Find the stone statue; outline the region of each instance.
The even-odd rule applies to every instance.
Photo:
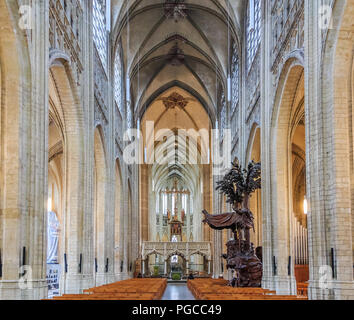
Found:
[[[48,235],[47,246],[47,264],[57,264],[58,262],[58,246],[59,240],[60,224],[55,213],[56,212],[51,211],[49,212],[48,213]]]
[[[222,194],[226,195],[228,203],[232,204],[233,212],[215,215],[210,215],[206,210],[202,210],[205,217],[204,223],[206,223],[213,229],[217,230],[230,229],[234,235],[234,240],[227,242],[227,254],[223,254],[223,258],[227,260],[227,267],[236,273],[236,279],[231,280],[230,285],[241,287],[260,287],[262,276],[262,264],[259,258],[255,254],[255,250],[253,245],[250,240],[250,230],[254,228],[254,218],[252,213],[249,208],[249,201],[252,193],[261,188],[261,163],[250,162],[246,171],[241,167],[236,160],[232,165],[232,169],[224,176],[223,180],[217,183],[217,190],[221,190]]]

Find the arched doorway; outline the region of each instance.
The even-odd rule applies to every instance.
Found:
[[[105,212],[106,198],[105,200],[107,179],[106,172],[105,150],[103,142],[103,137],[101,127],[96,127],[94,134],[94,244],[95,266],[95,271],[96,275],[95,280],[96,286],[105,284],[106,278],[105,274],[108,272],[107,268],[109,263],[106,259],[105,252],[106,236],[105,232],[106,228],[106,221]]]
[[[114,269],[116,280],[122,280],[123,266],[124,254],[124,217],[122,207],[122,185],[121,172],[119,160],[117,158],[115,166],[115,214],[114,245]]]
[[[79,273],[84,273],[83,240],[82,236],[83,232],[79,232],[83,226],[79,223],[83,217],[84,195],[83,169],[82,163],[84,148],[84,139],[82,127],[82,114],[76,99],[76,89],[73,85],[71,69],[64,56],[52,54],[50,60],[50,64],[48,84],[49,107],[48,134],[48,203],[51,208],[47,208],[53,225],[57,225],[59,232],[58,249],[58,258],[60,278],[60,294],[67,293],[78,293],[82,286],[77,276],[78,270],[75,266],[79,266]],[[52,265],[48,264],[47,273],[50,274]],[[52,243],[48,236],[48,243]],[[46,230],[46,235],[50,231]],[[52,232],[56,233],[53,228]]]
[[[132,192],[131,187],[130,180],[128,180],[128,196],[127,215],[127,219],[126,228],[125,230],[128,240],[125,245],[126,250],[126,269],[129,276],[130,278],[133,274],[133,272],[135,268],[133,259],[132,254],[132,250],[133,246],[132,241],[132,205],[133,207],[132,200]]]
[[[250,202],[250,209],[254,216],[254,220],[255,232],[251,232],[251,242],[254,244],[255,248],[262,247],[262,207],[261,190],[257,189],[251,197]],[[257,163],[261,162],[261,148],[260,133],[261,133],[259,125],[254,125],[251,131],[248,148],[247,156],[246,161],[246,166],[251,160]]]
[[[279,294],[296,294],[296,281],[294,269],[295,262],[294,221],[294,201],[293,168],[294,164],[293,159],[293,149],[294,135],[296,131],[296,126],[303,117],[304,113],[303,103],[304,99],[304,70],[302,65],[295,59],[291,59],[285,64],[278,88],[272,122],[271,146],[272,150],[271,169],[273,173],[271,179],[272,193],[272,213],[273,229],[272,240],[273,244],[272,271],[275,288]],[[301,142],[297,141],[304,148],[304,136],[301,137],[299,128],[297,139],[301,140]],[[298,180],[304,189],[303,181]]]
[[[187,269],[187,261],[186,257],[182,254],[177,251],[169,255],[166,260],[167,262],[167,275],[170,279],[175,280],[181,280],[186,274],[188,270]]]
[[[208,267],[209,269],[207,257],[203,254],[199,252],[195,252],[197,253],[193,253],[189,256],[188,267],[188,271],[194,275],[194,277],[207,277],[208,275]]]
[[[297,283],[303,283],[309,281],[308,250],[308,229],[307,225],[308,203],[306,193],[306,145],[305,118],[303,100],[298,106],[298,112],[296,117],[294,120],[294,125],[292,129],[292,138],[291,140],[292,156],[291,162],[292,166],[292,183],[291,187],[292,195],[293,219],[292,226],[293,248],[293,253],[295,268],[294,270]]]
[[[53,99],[50,108],[48,135],[48,193],[47,216],[47,271],[48,293],[49,298],[60,295],[62,290],[60,283],[61,274],[66,271],[62,269],[61,258],[64,255],[62,231],[64,227],[63,204],[63,188],[64,166],[65,157],[64,154],[64,145],[63,134],[60,129],[61,125],[60,120],[56,116],[57,112]],[[55,96],[55,92],[50,92],[50,96]]]
[[[83,113],[77,101],[77,89],[74,85],[72,73],[66,56],[55,52],[50,55],[49,84],[49,121],[48,136],[50,169],[48,179],[53,179],[50,174],[57,175],[56,179],[58,184],[58,199],[61,199],[60,212],[56,214],[61,216],[60,241],[60,254],[59,261],[61,265],[60,279],[60,293],[77,293],[82,289],[83,283],[76,274],[90,272],[87,265],[88,257],[85,253],[85,249],[83,236],[86,225],[81,223],[84,219],[84,206],[85,190],[83,161],[84,157],[84,146]],[[48,185],[48,190],[52,186]]]
[[[166,274],[165,266],[165,262],[164,258],[162,254],[158,252],[153,252],[147,256],[147,264],[145,264],[145,270],[144,276],[157,277],[164,277]]]

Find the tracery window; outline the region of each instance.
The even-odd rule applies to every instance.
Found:
[[[231,70],[232,91],[232,105],[231,109],[232,113],[235,111],[237,104],[239,100],[239,57],[236,43],[234,43],[233,48],[233,52]]]
[[[158,195],[156,198],[156,214],[159,214],[160,210],[159,212],[160,197]]]
[[[252,65],[258,49],[260,43],[261,35],[261,0],[250,0],[248,10],[248,19],[246,36],[247,42],[247,66],[248,72]]]
[[[183,209],[187,212],[188,208],[187,207],[187,196],[188,195],[184,194],[182,196],[182,205]]]
[[[131,108],[130,103],[127,103],[126,115],[127,125],[127,126],[129,129],[132,128],[132,112]]]
[[[167,215],[167,194],[163,194],[162,199],[162,205],[163,215]]]
[[[221,138],[225,137],[224,136],[224,130],[226,127],[226,103],[225,96],[224,92],[222,92],[220,106],[220,120]]]
[[[122,89],[123,91],[122,85],[123,81],[122,80],[122,66],[120,54],[119,49],[117,49],[115,54],[114,65],[114,97],[119,110],[122,116],[123,112],[122,111],[122,103],[123,105],[122,96]]]
[[[176,207],[176,195],[174,194],[172,194],[172,209],[173,211]]]
[[[107,69],[107,58],[108,42],[108,38],[106,16],[106,0],[93,0],[93,39],[103,66],[106,71]]]

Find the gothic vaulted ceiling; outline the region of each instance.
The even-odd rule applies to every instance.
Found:
[[[130,87],[131,99],[134,109],[135,118],[140,117],[155,98],[171,87],[178,86],[197,97],[208,112],[210,118],[214,121],[218,103],[218,96],[225,86],[229,68],[230,53],[234,40],[238,46],[240,18],[245,1],[236,1],[216,0],[128,0],[126,1],[112,1],[113,7],[113,20],[115,24],[112,41],[115,45],[115,50],[119,50],[123,61],[125,75],[130,78]]]

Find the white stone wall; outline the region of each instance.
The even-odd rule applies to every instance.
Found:
[[[286,161],[288,150],[284,136],[291,128],[291,113],[295,111],[294,98],[291,94],[298,87],[302,67],[305,77],[304,96],[305,100],[307,196],[309,202],[310,212],[308,216],[309,232],[310,288],[309,293],[310,299],[342,299],[353,298],[353,251],[352,166],[352,107],[351,103],[352,75],[348,70],[352,70],[352,48],[353,44],[352,31],[348,23],[352,16],[353,1],[263,1],[263,37],[257,56],[249,74],[242,68],[241,106],[239,113],[240,120],[238,129],[233,129],[240,134],[239,142],[234,142],[234,156],[243,162],[252,146],[252,126],[259,125],[261,130],[263,247],[263,286],[284,294],[296,293],[293,258],[289,277],[288,272],[288,256],[294,256],[293,251],[290,203],[286,204],[282,199],[290,199],[291,185],[287,183],[289,166]],[[322,266],[331,266],[331,247],[335,253],[335,269],[336,277],[330,283],[330,290],[325,290],[323,284],[324,274],[319,273]],[[320,27],[322,5],[333,5],[333,26],[328,30]],[[251,73],[259,72],[259,92],[257,95],[257,76]],[[277,271],[274,275],[273,257],[275,257]],[[287,104],[288,114],[283,110]],[[245,56],[245,41],[242,55]],[[250,94],[249,87],[256,94]]]
[[[1,138],[0,203],[0,244],[2,264],[2,276],[0,280],[0,299],[38,299],[46,297],[46,210],[48,183],[48,147],[49,77],[53,78],[59,98],[57,117],[63,125],[63,222],[61,233],[61,293],[78,293],[91,286],[131,277],[141,249],[142,221],[139,211],[139,171],[137,166],[127,166],[123,160],[123,132],[127,129],[126,106],[120,112],[114,102],[112,86],[113,60],[118,41],[109,44],[108,71],[102,69],[92,38],[92,2],[82,1],[83,8],[77,6],[75,0],[68,1],[74,13],[72,26],[60,10],[61,0],[38,0],[33,7],[32,28],[21,29],[18,23],[21,18],[19,7],[28,1],[0,0],[0,72],[1,98],[0,129]],[[246,69],[246,19],[237,18],[235,25],[239,27],[240,59],[240,100],[235,112],[232,116],[227,102],[225,128],[233,127],[233,158],[237,157],[244,166],[249,159],[255,127],[261,129],[262,200],[263,287],[287,294],[296,293],[293,259],[288,275],[288,257],[293,256],[291,203],[287,138],[293,115],[291,91],[295,93],[299,79],[305,78],[303,94],[305,103],[307,194],[310,212],[308,216],[310,277],[309,298],[314,299],[354,299],[353,273],[354,191],[352,76],[354,0],[287,0],[262,1],[262,39],[252,66]],[[97,274],[94,265],[95,254],[94,219],[95,206],[94,181],[95,156],[94,137],[96,128],[100,127],[105,169],[103,202],[104,218],[104,239]],[[219,231],[211,231],[213,276],[218,277],[221,273],[221,254],[225,248],[226,237]],[[115,166],[119,162],[121,181],[119,260],[115,260],[115,191],[116,181]],[[332,266],[331,249],[335,252],[335,278],[329,281],[329,290],[324,285],[320,267]],[[328,28],[321,27],[321,5],[330,5],[333,9],[333,24]],[[223,202],[216,191],[210,194],[211,212],[223,212]],[[26,253],[26,287],[21,287],[20,277],[23,247]],[[211,183],[214,191],[219,177],[212,176]],[[65,274],[63,252],[67,255],[68,270]],[[78,268],[80,253],[83,258],[82,273]],[[60,15],[52,16],[54,3]],[[62,33],[58,33],[58,21],[62,21]],[[278,270],[274,274],[273,257]],[[109,260],[107,273],[104,264]],[[209,195],[204,195],[207,205]],[[223,122],[219,113],[219,123]]]

